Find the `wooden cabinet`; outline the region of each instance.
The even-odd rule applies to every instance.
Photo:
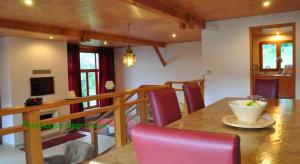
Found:
[[[255,80],[258,79],[279,79],[279,98],[295,98],[295,77],[293,76],[283,76],[285,75],[280,76],[264,75],[253,75],[253,80],[252,85],[253,90],[255,88]],[[254,93],[253,91],[251,92]]]

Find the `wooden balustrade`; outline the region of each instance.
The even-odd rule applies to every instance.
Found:
[[[195,80],[197,81],[174,82],[172,81],[165,83],[167,85],[145,85],[141,86],[136,89],[120,92],[116,92],[97,95],[93,96],[83,97],[72,100],[60,100],[56,101],[46,102],[41,105],[28,107],[26,106],[20,106],[0,109],[0,116],[19,114],[22,114],[24,123],[31,125],[45,125],[63,122],[78,118],[110,112],[114,113],[115,129],[115,145],[117,148],[121,147],[125,144],[127,140],[126,135],[126,116],[125,111],[133,106],[138,106],[138,114],[140,117],[140,122],[147,123],[147,92],[172,87],[173,84],[182,84],[188,82],[198,82],[203,92],[204,86],[203,88],[204,80]],[[22,125],[17,125],[19,126],[8,127],[0,129],[0,136],[13,133],[20,132],[24,132],[24,136],[26,155],[26,160],[28,164],[39,163],[43,163],[42,147],[42,143],[41,128],[34,128]],[[40,112],[48,109],[53,108],[95,100],[107,99],[108,98],[113,98],[114,101],[113,105],[102,107],[96,108],[92,110],[89,110],[49,119],[44,120],[40,120]],[[92,142],[97,148],[98,144],[97,135],[97,126],[89,126],[91,133]],[[137,94],[137,99],[133,100],[129,99]],[[92,123],[97,125],[97,122]],[[175,89],[178,91],[180,89]],[[101,120],[97,120],[98,122]]]
[[[168,85],[168,86],[173,88],[177,91],[183,91],[183,89],[181,88],[176,88],[172,87],[175,85],[174,84],[184,85],[182,84],[189,83],[198,83],[198,84],[200,87],[203,97],[204,97],[204,86],[205,80],[203,79],[198,79],[200,80],[183,81],[168,81],[165,83],[164,84],[164,85]]]

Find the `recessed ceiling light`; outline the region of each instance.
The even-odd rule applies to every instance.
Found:
[[[107,45],[109,43],[106,41],[104,41],[104,45]]]
[[[24,3],[28,6],[32,6],[33,5],[33,1],[31,0],[24,0]]]
[[[262,6],[266,8],[270,6],[271,5],[271,1],[267,0],[265,1],[263,1]]]
[[[49,39],[52,40],[55,38],[53,36],[49,36]]]
[[[172,33],[172,38],[176,38],[177,34],[176,36],[176,33]]]

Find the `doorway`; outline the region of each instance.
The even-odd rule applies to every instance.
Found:
[[[279,79],[279,98],[290,98],[294,99],[295,95],[296,83],[295,84],[296,76],[296,58],[295,54],[296,48],[295,44],[296,34],[296,23],[287,23],[283,24],[270,25],[262,26],[250,27],[249,31],[250,37],[250,92],[253,96],[255,88],[255,83],[256,79]]]

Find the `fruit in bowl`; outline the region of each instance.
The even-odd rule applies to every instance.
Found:
[[[257,121],[259,119],[267,105],[267,102],[262,101],[244,100],[233,100],[235,101],[230,101],[228,104],[232,110],[234,114],[238,119],[240,121],[252,123]]]

